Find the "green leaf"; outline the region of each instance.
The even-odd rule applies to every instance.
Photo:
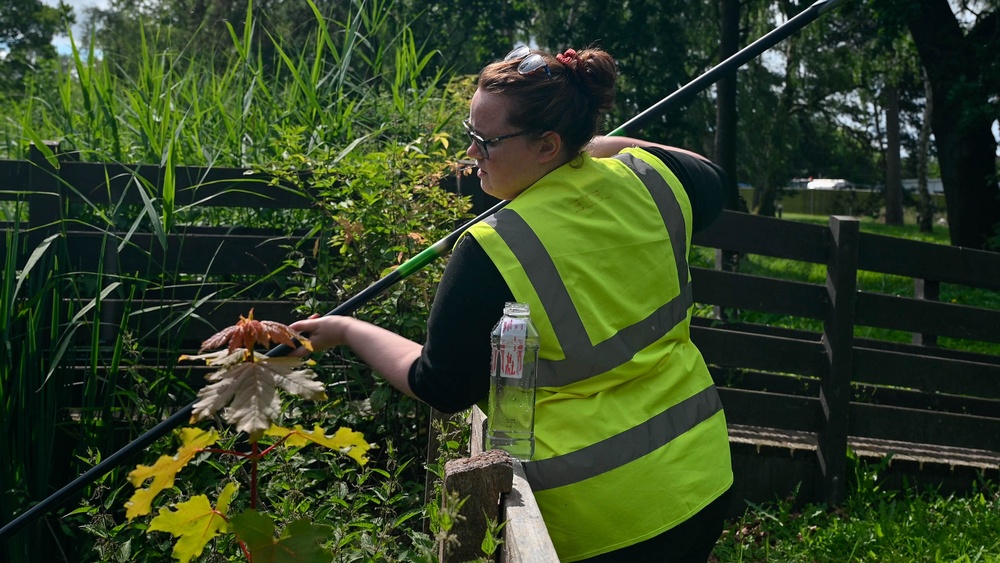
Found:
[[[217,432],[213,430],[206,431],[196,428],[184,428],[179,431],[182,441],[182,445],[174,456],[162,455],[153,466],[139,465],[128,474],[128,479],[137,490],[125,504],[126,516],[130,521],[136,517],[148,514],[151,510],[151,504],[156,495],[163,490],[173,486],[175,476],[198,452],[216,442],[219,436]],[[148,487],[140,488],[148,479],[152,479]]]
[[[251,509],[233,517],[230,522],[231,528],[245,545],[255,563],[329,563],[332,555],[321,547],[320,543],[326,539],[333,531],[329,526],[315,525],[305,519],[296,521],[287,526],[280,538],[274,538],[274,524],[269,518]]]
[[[176,505],[174,510],[165,507],[160,509],[159,515],[151,520],[147,533],[153,531],[164,531],[180,538],[175,545],[172,554],[178,560],[185,563],[200,555],[209,541],[219,534],[228,531],[226,516],[231,500],[238,487],[235,483],[228,483],[221,493],[217,504],[217,508],[213,509],[205,495],[199,495]]]
[[[32,252],[23,269],[17,275],[17,281],[13,295],[16,298],[24,282],[27,278],[31,271],[52,244],[60,235],[56,233],[44,239]]]

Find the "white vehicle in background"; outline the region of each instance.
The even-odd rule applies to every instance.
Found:
[[[827,190],[850,189],[855,187],[853,183],[845,179],[833,179],[817,178],[808,181],[806,188],[812,190]]]

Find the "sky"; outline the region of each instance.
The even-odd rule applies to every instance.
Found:
[[[81,47],[84,30],[81,24],[85,18],[84,11],[86,8],[93,7],[106,8],[108,5],[108,0],[62,0],[67,4],[72,7],[76,16],[78,24],[73,28],[73,34],[79,48]],[[53,40],[53,43],[56,47],[58,52],[62,54],[68,54],[71,50],[69,44],[69,37],[64,34],[56,36]],[[58,0],[42,0],[43,3],[52,6],[58,6]]]

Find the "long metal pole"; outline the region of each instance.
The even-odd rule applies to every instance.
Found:
[[[802,12],[676,91],[623,125],[610,132],[608,136],[622,136],[636,132],[652,119],[666,112],[669,108],[687,101],[694,95],[715,82],[725,73],[746,63],[844,1],[840,0],[819,0]],[[186,406],[39,503],[15,518],[0,530],[0,541],[4,541],[32,521],[65,502],[81,490],[153,443],[189,419],[196,400]],[[409,259],[392,272],[341,304],[325,315],[345,315],[353,313],[366,302],[448,252],[460,236],[472,225],[503,208],[507,202],[502,201],[485,212],[460,227],[428,248]],[[268,357],[282,356],[292,350],[289,346],[280,345],[267,352]]]
[[[809,7],[773,30],[718,64],[714,67],[636,116],[607,135],[625,136],[633,134],[654,119],[665,113],[669,108],[683,104],[691,100],[695,95],[722,78],[724,74],[755,58],[784,39],[800,30],[822,15],[844,2],[844,0],[818,0]]]

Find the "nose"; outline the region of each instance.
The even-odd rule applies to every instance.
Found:
[[[473,140],[469,138],[469,145],[466,151],[467,155],[472,158],[477,160],[481,160],[485,159],[485,155],[483,155],[477,143]]]

